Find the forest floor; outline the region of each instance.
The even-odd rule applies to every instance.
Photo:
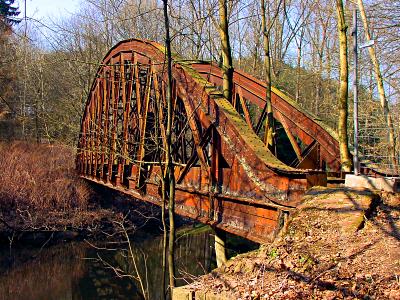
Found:
[[[200,278],[192,284],[183,288],[187,291],[201,291],[197,295],[207,295],[206,299],[389,299],[394,300],[400,298],[400,194],[385,194],[377,195],[369,191],[334,188],[313,188],[305,197],[304,202],[289,222],[288,226],[272,244],[261,246],[258,250],[232,258],[223,266]]]

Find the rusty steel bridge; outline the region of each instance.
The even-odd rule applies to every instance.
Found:
[[[173,66],[173,153],[176,183],[176,213],[258,242],[269,242],[278,231],[286,214],[296,208],[305,192],[314,185],[327,185],[327,176],[340,174],[341,165],[338,140],[335,132],[279,90],[272,88],[272,103],[276,129],[276,151],[272,152],[264,145],[264,120],[266,101],[266,84],[240,71],[234,71],[233,99],[229,101],[221,94],[222,72],[218,66],[207,62],[183,60],[174,55]],[[128,194],[138,199],[161,205],[160,181],[164,158],[166,111],[166,88],[167,76],[164,47],[154,42],[132,39],[119,43],[108,52],[101,64],[92,85],[82,120],[77,159],[77,167],[82,177]]]

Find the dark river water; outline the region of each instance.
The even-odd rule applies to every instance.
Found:
[[[0,300],[19,299],[29,300],[50,299],[143,299],[138,281],[130,277],[118,277],[112,267],[124,274],[136,275],[132,259],[127,259],[124,251],[118,250],[123,245],[115,244],[107,244],[108,250],[102,249],[97,249],[85,242],[70,242],[49,247],[39,248],[14,248],[10,251],[7,247],[0,249]],[[209,272],[216,267],[214,249],[214,238],[211,231],[208,227],[184,229],[185,234],[178,236],[176,244],[175,263],[178,286],[190,281],[190,277],[204,274]],[[161,299],[162,291],[162,235],[139,231],[131,237],[135,261],[144,286],[148,291],[150,299]],[[236,251],[243,252],[255,247],[245,242],[232,239],[232,244]],[[105,245],[95,242],[97,248]]]

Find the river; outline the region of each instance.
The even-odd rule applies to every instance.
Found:
[[[125,253],[122,248],[126,249],[126,245],[96,241],[93,246],[85,242],[70,242],[42,248],[34,247],[16,247],[11,249],[4,247],[0,249],[0,300],[38,300],[46,299],[50,300],[85,299],[143,299],[139,281],[130,277],[118,277],[112,267],[120,270],[120,273],[136,275],[132,259],[127,259]],[[178,286],[186,284],[192,276],[198,276],[209,272],[216,267],[214,249],[214,240],[211,229],[203,226],[181,228],[176,241],[175,264]],[[130,238],[139,274],[150,299],[161,299],[162,291],[162,235],[142,229],[138,231]],[[254,249],[256,245],[231,236],[230,241],[231,248],[230,255],[237,253]]]

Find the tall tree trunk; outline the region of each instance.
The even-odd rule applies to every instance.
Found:
[[[340,66],[340,78],[339,97],[338,101],[339,111],[338,130],[339,136],[339,144],[342,166],[342,170],[350,173],[352,164],[348,147],[348,130],[347,126],[348,112],[348,56],[347,33],[348,27],[346,23],[342,0],[336,0],[336,6],[338,23]]]
[[[315,109],[315,113],[318,117],[320,113],[321,112],[320,107],[323,102],[323,55],[323,51],[321,48],[321,50],[318,54],[318,69],[317,73],[318,73],[317,77],[316,92],[316,98],[319,105],[316,105]]]
[[[258,59],[258,48],[257,43],[254,48],[253,63],[253,69],[257,74],[258,69],[257,71]]]
[[[389,107],[388,102],[386,98],[383,81],[382,74],[381,74],[379,62],[377,58],[375,49],[373,46],[368,48],[370,57],[373,64],[378,90],[380,101],[386,123],[389,130],[389,154],[391,157],[392,162],[395,168],[397,168],[397,161],[396,152],[395,137],[394,128],[391,115],[389,111]],[[363,2],[362,0],[358,0],[358,5],[360,12],[363,24],[365,35],[367,41],[371,40],[368,22]]]
[[[240,19],[240,12],[238,9],[237,16],[237,23],[238,45],[239,43],[238,48],[238,67],[241,71],[242,67],[242,54],[243,38],[241,32],[241,24],[242,26]]]
[[[40,84],[40,99],[38,94],[36,97],[35,106],[35,119],[36,137],[36,141],[38,145],[41,141],[41,138],[39,120],[39,112],[40,110],[39,101],[43,103],[44,93],[44,88],[43,69],[43,56],[41,56],[38,69]]]
[[[165,290],[166,268],[167,256],[166,258],[167,252],[167,234],[166,217],[165,213],[166,209],[166,189],[165,185],[166,183],[166,179],[164,175],[164,172],[162,171],[162,177],[163,177],[161,181],[162,187],[161,185],[162,199],[162,204],[161,217],[163,229],[163,240],[162,267],[162,300],[165,300],[166,296]],[[161,163],[160,165],[160,170],[164,170],[163,169]]]
[[[172,114],[173,110],[172,95],[172,65],[171,42],[169,28],[168,5],[168,0],[163,0],[163,4],[165,28],[166,34],[165,41],[167,60],[167,72],[168,78],[166,95],[167,105],[167,114],[166,137],[166,165],[167,169],[166,176],[168,179],[168,201],[169,223],[168,259],[169,273],[169,282],[171,290],[175,285],[175,280],[174,255],[175,233],[175,179],[173,162],[172,157]]]
[[[227,1],[225,0],[219,0],[219,15],[220,19],[219,30],[221,42],[221,55],[222,59],[223,81],[223,95],[228,101],[232,102],[233,75],[233,70],[231,50],[229,38],[228,24]],[[217,266],[219,267],[227,261],[226,254],[224,239],[219,237],[217,229],[215,232],[215,246],[217,262]]]
[[[223,71],[223,94],[226,99],[231,102],[232,100],[233,76],[233,67],[231,51],[228,28],[227,4],[227,0],[219,0],[219,16],[220,18],[219,31],[221,42],[222,69]]]
[[[162,291],[162,297],[161,299],[165,300],[166,298],[165,287],[165,281],[167,265],[167,246],[168,246],[167,242],[168,238],[167,234],[168,232],[166,218],[165,213],[167,198],[167,194],[166,190],[165,185],[167,181],[164,174],[164,170],[162,162],[160,160],[160,167],[162,179],[161,182],[161,193],[162,197],[161,214],[161,221],[163,229],[163,240],[162,267],[161,287]],[[159,120],[160,124],[163,120]],[[158,139],[155,140],[158,141]]]
[[[283,0],[274,0],[274,9],[276,10],[272,22],[273,24],[268,26],[268,32],[274,26],[274,54],[273,60],[274,64],[270,66],[272,71],[273,71],[274,79],[279,82],[280,76],[283,68],[283,48],[284,28],[285,18],[281,19],[279,18],[279,14]],[[268,7],[267,17],[269,18],[268,23],[271,23],[270,20],[271,11],[270,6],[273,1],[269,0]]]
[[[22,114],[22,138],[26,140],[26,130],[25,125],[26,127],[26,122],[27,92],[27,79],[28,75],[27,60],[27,49],[28,45],[27,28],[27,0],[25,0],[24,3],[24,31],[23,44],[24,52],[23,56],[24,62],[24,66],[23,73],[24,71],[23,93]]]
[[[167,195],[166,186],[167,182],[166,173],[166,167],[164,163],[164,158],[161,154],[163,152],[164,148],[163,149],[164,144],[158,137],[163,136],[161,131],[163,127],[162,125],[164,121],[162,117],[163,105],[161,99],[156,99],[154,109],[154,114],[155,120],[154,124],[155,130],[154,135],[156,138],[154,139],[155,143],[155,152],[161,153],[158,157],[159,161],[161,190],[161,219],[163,231],[162,252],[162,274],[161,281],[162,279],[161,288],[162,292],[161,296],[161,300],[166,300],[166,280],[167,260],[168,234],[168,230],[166,222],[166,213]]]
[[[264,63],[266,87],[266,114],[267,112],[265,127],[265,132],[264,141],[268,148],[275,154],[275,138],[274,121],[272,108],[271,97],[271,68],[270,45],[270,23],[267,27],[266,16],[265,1],[261,0],[261,10],[262,26],[263,36],[264,58]]]
[[[297,61],[296,80],[296,88],[295,99],[298,104],[300,100],[300,88],[301,66],[302,50],[304,34],[305,33],[304,26],[301,31],[301,32],[298,45],[297,46]]]

